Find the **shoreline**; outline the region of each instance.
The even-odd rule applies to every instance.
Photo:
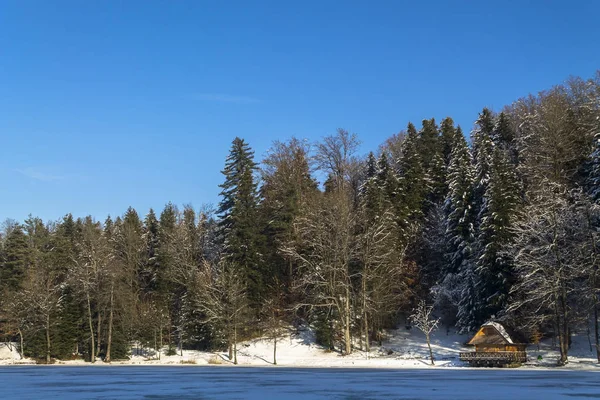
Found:
[[[54,368],[122,368],[133,367],[154,368],[172,368],[241,368],[246,369],[250,368],[265,369],[308,369],[351,370],[420,370],[441,371],[446,370],[457,371],[461,370],[470,371],[520,371],[524,372],[539,371],[574,372],[589,372],[600,373],[600,363],[592,365],[587,364],[585,368],[581,368],[576,364],[572,364],[572,367],[566,366],[561,366],[525,365],[520,367],[508,368],[480,367],[445,365],[424,365],[420,366],[414,365],[316,365],[290,364],[280,364],[276,365],[268,364],[261,365],[255,364],[236,364],[225,363],[221,364],[171,363],[146,363],[142,362],[138,363],[122,362],[109,363],[99,362],[94,363],[84,362],[58,362],[51,364],[21,363],[0,364],[0,369],[7,367],[10,368],[27,367]]]

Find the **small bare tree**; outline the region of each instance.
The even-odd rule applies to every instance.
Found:
[[[439,318],[434,318],[432,315],[433,306],[428,306],[424,300],[420,300],[418,306],[413,310],[413,314],[410,316],[410,320],[414,325],[414,326],[425,334],[426,340],[427,345],[429,350],[431,365],[435,365],[434,362],[434,358],[431,346],[431,342],[430,337],[431,333],[438,327],[439,322]]]
[[[214,266],[207,262],[204,263],[202,270],[198,273],[194,289],[195,293],[195,305],[206,317],[206,322],[212,323],[216,329],[223,331],[229,350],[229,358],[234,364],[238,364],[237,355],[237,341],[239,328],[243,325],[248,307],[246,291],[246,287],[240,276],[237,266],[229,262],[222,261]]]
[[[288,330],[284,317],[284,308],[282,302],[282,298],[283,288],[276,282],[277,290],[276,295],[266,300],[263,304],[261,312],[261,318],[262,326],[265,330],[268,338],[273,341],[273,364],[277,366],[277,346],[278,340],[282,338]]]

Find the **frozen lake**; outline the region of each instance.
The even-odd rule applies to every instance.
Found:
[[[129,366],[97,367],[50,367],[39,366],[35,367],[0,367],[0,397],[4,399],[265,399],[318,399],[322,398],[341,399],[487,399],[587,399],[600,398],[600,374],[596,372],[511,370],[460,370],[440,369],[436,370],[334,369],[256,368],[212,367],[133,367]]]

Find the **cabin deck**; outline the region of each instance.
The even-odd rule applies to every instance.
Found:
[[[468,362],[473,366],[498,366],[517,365],[526,362],[527,359],[525,351],[518,352],[510,351],[498,351],[496,352],[470,352],[460,353],[460,360]]]

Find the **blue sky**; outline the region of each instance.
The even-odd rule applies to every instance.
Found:
[[[342,127],[360,135],[363,153],[376,148],[385,138],[425,118],[451,116],[468,131],[482,106],[498,109],[524,95],[546,89],[572,75],[590,77],[600,66],[600,2],[594,1],[282,1],[91,1],[0,0],[0,183],[0,218],[24,219],[29,213],[54,220],[71,211],[76,216],[92,215],[99,219],[120,214],[131,204],[144,216],[150,207],[160,210],[167,201],[199,207],[204,203],[217,203],[222,166],[234,136],[246,138],[260,160],[274,139],[285,140],[293,135],[314,141]]]

